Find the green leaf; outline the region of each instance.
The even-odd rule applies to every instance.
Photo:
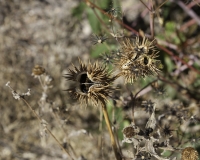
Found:
[[[165,29],[169,32],[175,32],[176,28],[176,27],[175,23],[170,21],[171,22],[167,22],[165,25]]]
[[[78,17],[76,18],[81,19],[81,17],[83,13],[83,11],[84,11],[86,7],[85,3],[81,2],[80,2],[78,6],[72,9],[72,16],[74,17]]]
[[[115,117],[117,125],[119,126],[118,130],[116,130],[117,132],[118,137],[121,141],[123,139],[123,135],[122,130],[124,127],[129,125],[129,122],[127,121],[122,120],[124,119],[122,112],[123,113],[122,109],[123,110],[122,108],[115,107],[114,109],[114,104],[112,102],[108,102],[110,103],[107,103],[107,109],[110,120],[112,119],[113,113],[113,109],[114,111]]]
[[[101,24],[98,19],[94,13],[94,11],[93,10],[89,8],[87,11],[88,20],[92,29],[94,33],[99,33],[101,29]],[[100,17],[101,17],[99,13],[99,11],[96,11],[99,16]]]
[[[165,24],[165,29],[166,37],[164,38],[169,39],[170,39],[171,43],[174,43],[178,45],[183,41],[185,41],[185,39],[186,39],[184,34],[181,32],[177,31],[176,24],[175,22],[170,21]]]
[[[101,0],[99,1],[98,2],[98,6],[103,9],[105,9],[111,6],[108,5],[113,2],[110,1],[112,0],[102,0],[104,1]]]
[[[94,58],[98,58],[102,53],[110,51],[104,46],[106,45],[102,44],[98,44],[96,45],[95,45],[91,52],[91,56]]]
[[[166,150],[166,152],[165,150],[162,154],[163,157],[167,157],[171,155],[171,151]]]
[[[166,71],[170,73],[175,67],[174,64],[171,59],[167,56],[165,56],[164,60],[165,64],[164,67],[165,65],[164,69],[168,70]]]
[[[151,75],[144,78],[141,78],[141,82],[140,80],[142,87],[143,87],[147,85],[152,82],[155,78],[153,75]]]
[[[194,83],[193,82],[193,86],[197,88],[198,87],[200,87],[200,76],[197,76],[197,77]]]
[[[173,22],[170,21],[166,23],[165,28],[165,32],[168,40],[169,38],[171,42],[171,43],[180,44],[181,41],[180,40],[176,33],[176,24]]]

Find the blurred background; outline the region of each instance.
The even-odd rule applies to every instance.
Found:
[[[68,159],[66,154],[62,151],[57,143],[50,135],[45,132],[43,125],[39,123],[37,119],[23,101],[14,99],[10,90],[4,85],[10,80],[10,86],[19,93],[26,93],[29,87],[31,90],[31,96],[25,98],[32,107],[48,123],[48,127],[65,148],[77,159],[81,160],[86,159],[114,159],[114,155],[110,143],[110,139],[106,128],[104,122],[101,123],[102,116],[98,108],[92,107],[84,108],[74,101],[71,98],[65,91],[71,84],[62,77],[67,73],[67,69],[72,63],[77,64],[79,58],[86,62],[90,59],[93,60],[102,58],[101,53],[108,52],[119,49],[119,45],[116,43],[108,42],[109,48],[101,44],[94,45],[91,41],[91,36],[95,34],[102,34],[110,36],[113,30],[129,35],[134,34],[117,23],[110,24],[107,17],[95,9],[97,15],[104,21],[106,26],[109,26],[110,32],[105,29],[103,24],[97,17],[92,9],[86,5],[84,1],[74,0],[0,0],[0,84],[1,88],[0,113],[0,159],[5,160],[32,160],[36,159],[47,160],[55,160]],[[158,94],[150,87],[142,93],[136,104],[135,122],[143,127],[148,116],[145,111],[141,106],[141,102],[150,99],[156,103],[158,109],[157,113],[160,114],[169,111],[173,108],[184,111],[182,117],[188,120],[193,116],[197,116],[195,126],[191,126],[184,130],[184,139],[181,143],[183,148],[185,143],[198,147],[200,125],[198,117],[199,117],[200,82],[199,73],[200,65],[199,61],[200,51],[200,21],[198,15],[200,15],[199,0],[189,1],[169,1],[159,8],[163,1],[156,0],[154,5],[155,13],[155,36],[159,44],[164,46],[175,55],[191,65],[192,69],[178,59],[166,53],[164,50],[160,49],[160,59],[164,66],[162,76],[166,79],[159,81],[157,85],[162,86],[165,93]],[[150,36],[150,24],[149,12],[146,6],[137,0],[106,0],[92,2],[101,8],[105,13],[109,13],[112,8],[116,8],[118,17],[121,20],[128,26],[137,31],[141,30]],[[116,126],[120,144],[123,138],[121,130],[130,123],[131,116],[130,109],[130,104],[131,100],[130,91],[135,94],[157,78],[151,77],[146,79],[137,81],[134,85],[124,85],[123,79],[117,80],[116,84],[121,89],[113,94],[116,99],[108,102],[108,109],[112,122]],[[32,75],[32,70],[35,65],[39,65],[46,69],[46,74],[50,76],[52,80],[49,85],[50,87],[45,94],[45,103],[41,104],[44,92],[38,79]],[[181,4],[189,8],[197,17],[192,17],[188,15],[188,11],[181,8]],[[130,149],[127,145],[123,145],[124,153],[131,157]],[[171,125],[172,129],[177,125]],[[148,4],[147,0],[143,1]],[[196,141],[193,145],[194,138]],[[194,131],[192,135],[190,131]],[[186,112],[189,113],[186,117]]]

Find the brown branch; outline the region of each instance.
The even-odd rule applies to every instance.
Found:
[[[200,0],[194,0],[188,4],[187,7],[190,8],[191,8],[196,5],[200,6]]]
[[[177,60],[181,62],[187,66],[187,67],[196,72],[199,74],[200,74],[200,71],[191,66],[187,63],[184,61],[179,57],[175,55],[170,51],[166,48],[158,44],[157,43],[157,47],[161,49],[167,53],[171,56],[173,57]]]
[[[179,5],[190,17],[194,19],[199,26],[200,26],[200,19],[198,15],[196,15],[196,13],[185,5],[182,1],[178,0],[179,1],[175,0],[177,1],[174,0],[173,1]]]
[[[188,68],[189,68],[194,71],[198,73],[199,75],[200,73],[200,71],[189,65],[183,60],[180,58],[176,56],[169,50],[163,46],[159,44],[157,44],[157,47],[164,51],[169,55],[173,57],[175,59],[180,61],[184,64],[188,66]],[[85,2],[88,6],[93,8],[93,7],[97,9],[102,13],[106,15],[111,18],[113,17],[99,7],[93,3],[88,0],[84,0]],[[137,31],[123,23],[121,20],[115,19],[114,20],[116,21],[124,27],[133,33],[142,36]]]
[[[88,6],[93,8],[93,7],[99,10],[102,14],[106,15],[111,19],[113,19],[111,15],[103,10],[99,7],[93,3],[88,0],[84,0]],[[135,34],[139,34],[137,31],[123,23],[121,20],[115,18],[114,20],[116,21],[121,25],[131,31]]]

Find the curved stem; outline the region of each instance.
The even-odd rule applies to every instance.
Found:
[[[120,153],[119,149],[118,149],[116,141],[112,130],[110,121],[107,111],[106,106],[104,103],[102,106],[103,113],[107,127],[110,135],[111,140],[111,144],[115,154],[116,159],[118,160],[122,160],[122,155]]]

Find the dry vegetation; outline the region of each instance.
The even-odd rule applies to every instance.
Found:
[[[0,114],[0,159],[5,160],[60,160],[64,159],[85,160],[96,160],[101,159],[108,160],[115,159],[116,156],[113,151],[106,125],[103,118],[101,107],[81,107],[79,102],[72,99],[68,93],[64,91],[74,85],[71,81],[66,81],[64,75],[70,73],[68,69],[72,64],[79,66],[78,57],[87,65],[89,61],[101,60],[112,69],[118,68],[120,70],[113,72],[118,79],[114,83],[114,88],[118,88],[113,93],[107,104],[108,115],[115,129],[114,133],[122,151],[124,159],[162,159],[181,159],[181,152],[185,148],[183,155],[192,152],[195,157],[200,150],[200,68],[200,16],[200,0],[185,0],[181,1],[171,0],[159,7],[163,1],[157,0],[153,4],[153,8],[150,12],[152,1],[113,0],[113,3],[109,0],[102,3],[96,0],[93,4],[88,1],[68,0],[0,0],[0,81],[1,91]],[[131,70],[123,70],[125,65],[135,65],[141,69],[141,62],[147,57],[132,55],[133,42],[137,43],[137,52],[144,52],[140,50],[142,45],[147,45],[149,50],[155,50],[157,57],[149,58],[157,64],[142,69],[146,71],[133,76]],[[147,37],[151,40],[141,45],[139,39],[134,40],[136,35]],[[155,13],[154,26],[150,25],[152,19],[148,14]],[[105,92],[106,97],[110,88]],[[105,82],[101,78],[101,85]],[[111,17],[112,23],[108,22]],[[118,53],[123,54],[118,57]],[[155,37],[156,41],[152,42]]]

